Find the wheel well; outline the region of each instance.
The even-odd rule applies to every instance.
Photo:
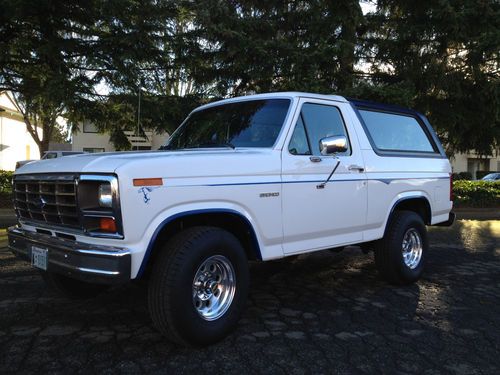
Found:
[[[197,226],[208,226],[221,228],[233,234],[241,243],[249,260],[262,260],[260,250],[255,233],[249,221],[244,217],[237,213],[229,212],[206,212],[204,213],[190,213],[177,217],[163,225],[154,237],[143,260],[138,277],[148,277],[152,266],[156,257],[160,251],[162,245],[172,237],[181,231],[187,228]]]
[[[415,198],[410,198],[398,201],[393,208],[391,214],[395,211],[402,211],[400,210],[412,211],[418,214],[422,219],[426,225],[431,225],[431,210],[430,205],[427,199],[423,197],[417,197]]]

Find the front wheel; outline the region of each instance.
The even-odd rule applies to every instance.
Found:
[[[378,270],[382,277],[391,283],[400,285],[413,283],[419,279],[423,272],[428,250],[427,230],[421,217],[413,211],[396,211],[391,218],[383,238],[377,242],[375,250],[375,260]]]
[[[247,259],[243,248],[238,240],[230,233],[221,229],[212,227],[193,227],[185,230],[174,237],[162,248],[154,266],[148,290],[148,300],[150,312],[155,327],[171,341],[185,345],[207,345],[218,341],[227,335],[236,325],[245,304],[248,289],[249,277]]]

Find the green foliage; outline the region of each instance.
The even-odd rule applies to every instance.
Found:
[[[171,132],[190,109],[198,104],[215,98],[262,92],[288,90],[333,93],[413,107],[428,115],[450,154],[474,149],[481,155],[491,154],[500,141],[500,3],[496,0],[443,0],[431,2],[416,2],[412,0],[378,0],[374,12],[363,16],[358,0],[277,1],[237,0],[233,1],[211,0],[187,1],[155,0],[90,0],[64,1],[0,0],[0,89],[12,90],[24,113],[28,129],[43,153],[47,148],[49,139],[57,138],[55,120],[60,115],[67,117],[75,130],[82,120],[93,120],[100,130],[109,132],[119,150],[131,147],[123,132],[137,128],[138,96],[142,91],[140,127]],[[44,129],[44,139],[39,139],[34,129],[37,125]]]
[[[0,192],[9,192],[9,194],[12,190],[12,183],[13,173],[12,171],[8,171],[0,170]]]
[[[363,21],[362,13],[358,1],[348,0],[333,2],[327,1],[294,2],[272,1],[237,1],[204,0],[196,2],[191,8],[195,28],[190,35],[200,39],[204,43],[194,45],[189,55],[193,56],[191,71],[195,80],[203,84],[212,86],[212,92],[216,95],[240,95],[245,93],[287,90],[297,90],[329,93],[347,88],[352,85],[355,60],[356,30]]]
[[[0,208],[13,209],[12,194],[11,192],[0,191]]]
[[[461,172],[459,173],[453,173],[453,177],[452,175],[454,181],[463,180],[472,180],[472,174],[469,172]]]
[[[446,0],[431,2],[416,2],[412,0],[379,0],[376,13],[367,15],[367,33],[361,45],[361,57],[371,66],[370,83],[379,89],[381,99],[385,99],[385,92],[395,86],[402,90],[400,100],[428,115],[432,124],[436,128],[450,153],[474,149],[480,154],[487,155],[492,153],[494,146],[500,144],[500,2],[493,0]]]
[[[457,207],[500,207],[500,182],[472,181],[461,180],[459,181],[455,181],[453,185],[454,199],[454,205]]]
[[[67,117],[85,116],[79,104],[83,101],[94,101],[103,106],[108,104],[106,96],[99,95],[95,88],[105,83],[109,89],[122,93],[137,90],[143,70],[155,70],[160,63],[160,53],[167,44],[169,38],[162,40],[173,6],[170,1],[94,0],[64,1],[0,0],[0,90],[9,90],[23,113],[27,129],[39,147],[41,156],[48,148],[49,140],[54,138],[57,117],[63,115]],[[37,127],[43,129],[43,138],[36,132]],[[99,113],[109,115],[113,108]],[[116,105],[110,101],[110,106]]]

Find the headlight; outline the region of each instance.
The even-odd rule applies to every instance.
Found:
[[[87,235],[101,237],[123,238],[123,228],[121,218],[121,213],[118,186],[118,180],[116,176],[108,175],[99,175],[81,174],[77,186],[78,206],[81,213],[82,228]]]
[[[99,185],[98,193],[98,197],[99,205],[102,207],[106,207],[111,208],[113,199],[112,198],[112,191],[110,183],[103,183]]]

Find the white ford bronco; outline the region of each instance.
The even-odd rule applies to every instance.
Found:
[[[16,171],[13,181],[14,203],[19,225],[9,228],[9,248],[40,270],[47,283],[69,296],[88,297],[113,284],[142,279],[148,281],[148,302],[153,324],[172,341],[189,345],[205,345],[223,338],[237,323],[249,290],[248,260],[264,261],[320,250],[359,245],[365,250],[373,250],[380,275],[390,283],[405,284],[418,280],[422,273],[429,248],[425,225],[449,225],[453,224],[450,166],[439,140],[426,118],[413,110],[335,96],[290,92],[248,96],[219,101],[195,109],[159,151],[86,154],[28,164]]]

